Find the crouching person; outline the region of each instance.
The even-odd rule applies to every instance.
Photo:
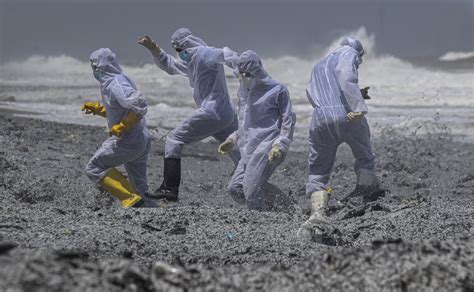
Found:
[[[239,129],[229,136],[219,147],[219,153],[225,154],[236,146],[240,149],[241,159],[236,169],[229,185],[229,190],[232,198],[236,201],[246,203],[250,209],[266,209],[265,202],[265,193],[263,188],[267,181],[276,169],[283,161],[293,140],[293,135],[296,117],[292,110],[291,100],[286,86],[271,78],[264,69],[259,57],[254,51],[245,51],[239,57],[229,58],[225,61],[228,66],[233,67],[234,72],[240,80],[240,86],[238,91],[239,105]]]
[[[99,115],[107,119],[110,137],[103,143],[86,166],[86,172],[88,177],[99,186],[119,200],[123,208],[153,206],[152,201],[146,199],[146,194],[148,190],[147,173],[147,160],[151,147],[151,143],[145,117],[147,110],[147,102],[132,80],[124,74],[116,59],[116,55],[109,48],[102,48],[93,52],[90,59],[94,77],[100,82],[103,105],[98,102],[86,102],[81,108],[87,114]],[[115,167],[124,165],[130,181]]]

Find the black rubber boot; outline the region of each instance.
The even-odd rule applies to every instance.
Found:
[[[161,185],[155,192],[152,196],[150,193],[150,197],[157,200],[164,199],[170,201],[178,201],[178,196],[179,188],[181,177],[181,159],[177,158],[164,158],[164,168],[163,181]]]
[[[366,189],[363,195],[362,195],[364,202],[370,202],[378,200],[378,198],[386,196],[385,195],[385,189],[383,189],[378,185],[374,185],[376,186],[372,186]]]
[[[149,194],[151,193],[146,192],[145,194],[141,195],[142,199],[139,203],[133,206],[133,208],[155,208],[158,206],[153,198],[153,195]]]
[[[146,207],[146,204],[144,200],[143,201],[143,197],[142,200],[141,200],[132,206],[131,208],[142,208]]]

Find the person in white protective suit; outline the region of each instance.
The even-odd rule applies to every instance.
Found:
[[[357,186],[350,196],[362,195],[368,201],[383,192],[378,186],[378,182],[374,173],[375,161],[370,142],[370,133],[369,126],[365,117],[368,109],[364,99],[368,99],[368,88],[360,89],[358,85],[358,68],[362,61],[364,50],[360,41],[350,37],[344,37],[338,48],[316,64],[312,72],[307,89],[307,97],[314,109],[310,126],[309,178],[306,187],[306,192],[310,199],[312,215],[298,232],[319,228],[321,232],[326,224],[330,224],[325,214],[329,199],[330,188],[328,183],[338,147],[341,143],[345,142],[349,145],[356,160],[354,165],[354,169],[357,175]]]
[[[227,88],[224,69],[224,50],[207,46],[203,40],[191,34],[190,30],[186,28],[180,28],[172,36],[172,44],[180,59],[175,58],[163,50],[147,36],[140,37],[138,42],[149,50],[153,56],[156,64],[159,68],[171,75],[180,75],[189,77],[189,83],[193,90],[193,96],[198,109],[193,112],[184,122],[169,133],[166,138],[163,182],[152,197],[158,199],[166,199],[170,201],[177,201],[179,187],[181,179],[181,156],[184,145],[204,139],[211,136],[221,143],[238,128],[237,116],[231,102]],[[228,153],[236,167],[241,157],[237,149]]]
[[[296,117],[292,110],[289,92],[286,86],[271,78],[264,69],[259,57],[254,51],[246,51],[238,57],[228,58],[227,64],[233,68],[236,75],[240,81],[240,86],[238,90],[239,106],[239,128],[226,139],[219,147],[219,152],[225,154],[236,146],[239,148],[242,157],[228,187],[232,198],[237,202],[244,203],[251,209],[266,209],[264,186],[274,171],[283,161],[293,140],[293,135]]]
[[[109,137],[96,152],[85,168],[88,177],[103,189],[119,199],[123,208],[143,206],[153,206],[153,202],[147,198],[148,185],[147,180],[147,160],[151,147],[151,143],[145,117],[147,110],[147,102],[132,80],[124,74],[116,59],[116,55],[109,48],[103,48],[95,51],[89,56],[94,76],[100,83],[103,105],[98,102],[85,102],[81,109],[87,114],[99,115],[106,118],[109,130]],[[130,181],[115,167],[124,165],[129,177]]]

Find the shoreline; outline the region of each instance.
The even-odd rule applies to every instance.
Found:
[[[372,133],[374,137],[380,136],[384,128],[391,127],[401,129],[413,130],[427,123],[442,123],[449,129],[455,141],[469,143],[474,143],[474,121],[472,116],[473,106],[451,106],[437,105],[415,106],[407,105],[385,106],[369,104],[369,112],[367,116]],[[84,114],[80,110],[80,103],[73,105],[55,105],[52,109],[50,104],[44,103],[0,102],[0,114],[62,123],[101,127],[106,128],[103,119]],[[164,104],[150,105],[147,117],[147,122],[149,127],[156,135],[161,137],[183,121],[195,108],[189,107],[174,107]],[[294,110],[297,115],[297,120],[294,137],[293,150],[300,152],[307,151],[307,139],[312,110],[309,105],[294,105]]]

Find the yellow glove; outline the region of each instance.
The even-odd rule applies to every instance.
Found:
[[[123,133],[128,131],[132,128],[140,121],[141,117],[136,114],[133,112],[129,112],[122,120],[121,122],[117,124],[112,126],[109,130],[109,134],[110,136],[114,135],[118,137],[121,137]]]
[[[268,160],[271,161],[277,160],[281,158],[282,154],[281,148],[277,145],[273,145],[270,151],[268,156]]]
[[[218,149],[218,152],[223,155],[228,153],[234,146],[234,141],[232,139],[228,138],[221,144],[220,145]]]
[[[102,105],[98,102],[93,103],[95,102],[88,101],[83,104],[81,108],[81,111],[85,111],[85,114],[88,114],[99,115],[103,117],[106,117],[106,111],[105,106]]]

